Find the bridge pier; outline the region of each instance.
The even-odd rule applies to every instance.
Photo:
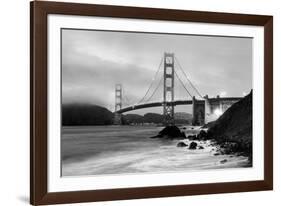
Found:
[[[230,98],[232,97],[226,98],[221,98],[219,95],[215,98],[208,98],[208,96],[205,96],[205,123],[208,123],[216,120],[230,107],[235,103],[239,101],[239,100],[243,98]]]
[[[194,98],[193,96],[192,102],[193,114],[192,125],[195,126],[200,126],[205,124],[205,101],[196,100],[195,96]]]
[[[113,121],[114,125],[121,125],[122,123],[122,117],[120,113],[115,112],[114,115],[114,120]]]
[[[212,121],[210,116],[211,112],[211,109],[210,102],[207,94],[205,97],[204,95],[205,101],[205,123],[210,123],[208,122]]]

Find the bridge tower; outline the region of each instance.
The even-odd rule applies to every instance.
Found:
[[[121,120],[121,114],[116,112],[117,111],[121,109],[122,107],[122,85],[120,84],[116,84],[115,87],[115,107],[114,120],[114,124],[119,125],[121,125],[122,121]]]
[[[174,106],[172,102],[174,101],[174,53],[164,53],[164,99],[163,106],[164,124],[167,125],[173,125],[175,124],[174,117]]]

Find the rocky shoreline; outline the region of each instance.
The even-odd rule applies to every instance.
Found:
[[[157,135],[151,138],[174,139],[181,140],[177,143],[177,147],[185,147],[191,150],[195,150],[199,149],[203,150],[207,147],[212,147],[211,151],[212,151],[214,156],[222,155],[239,156],[243,156],[248,158],[249,166],[253,165],[252,164],[252,90],[249,95],[245,96],[242,100],[234,104],[218,119],[210,124],[194,129],[194,127],[187,131],[185,126],[180,129],[176,126],[167,126]],[[223,164],[228,160],[223,160]]]
[[[171,140],[179,140],[176,145],[176,147],[181,148],[185,148],[189,150],[203,150],[201,151],[207,150],[214,156],[222,156],[224,157],[220,160],[220,164],[224,164],[228,162],[230,157],[231,158],[238,156],[248,157],[248,163],[247,167],[250,167],[252,164],[252,158],[247,151],[244,150],[244,147],[241,147],[238,143],[225,140],[217,141],[217,139],[212,137],[208,135],[208,129],[200,127],[196,129],[192,127],[191,130],[187,130],[186,127],[180,128],[176,126],[168,126],[164,128],[164,129],[160,131],[158,135],[151,137],[152,138],[157,138]],[[191,136],[190,133],[194,133]],[[229,158],[225,158],[226,155]]]

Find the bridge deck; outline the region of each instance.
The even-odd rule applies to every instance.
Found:
[[[122,113],[134,110],[153,107],[158,107],[163,106],[164,102],[154,102],[152,103],[148,103],[136,105],[131,106],[123,108],[115,112],[119,113]],[[166,103],[169,105],[175,105],[173,106],[180,105],[185,105],[192,104],[192,100],[178,100],[180,101],[168,102]],[[199,101],[203,101],[205,100],[201,100]]]
[[[129,111],[141,109],[153,107],[158,107],[163,106],[164,102],[151,102],[153,103],[148,103],[136,105],[129,106],[116,111],[116,113],[124,113]],[[214,101],[237,101],[243,98],[241,97],[225,97],[223,98],[211,98],[207,99],[211,102]],[[167,102],[168,105],[175,105],[173,106],[180,105],[190,105],[193,103],[192,100],[177,100],[173,102]],[[199,100],[195,100],[198,102],[205,102],[205,100],[201,100],[203,99]]]

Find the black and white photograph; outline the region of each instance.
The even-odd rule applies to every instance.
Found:
[[[61,33],[61,176],[113,175],[156,173],[204,171],[212,170],[245,169],[253,167],[252,144],[253,140],[252,123],[253,68],[253,39],[249,37],[199,35],[181,34],[94,30],[62,28]]]

